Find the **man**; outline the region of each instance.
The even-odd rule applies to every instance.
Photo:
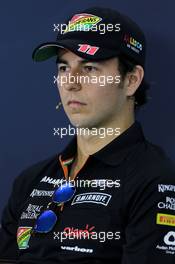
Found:
[[[132,20],[114,10],[94,7],[74,15],[67,22],[67,27],[63,34],[59,34],[56,42],[42,44],[34,50],[33,57],[34,61],[42,61],[53,56],[57,58],[58,73],[57,80],[62,104],[69,119],[76,129],[77,134],[63,152],[37,164],[27,169],[15,180],[12,193],[3,213],[2,220],[0,252],[1,261],[15,261],[19,263],[114,263],[131,264],[140,263],[145,264],[160,263],[175,264],[175,170],[173,165],[161,148],[152,144],[145,139],[141,126],[135,119],[134,110],[146,102],[146,85],[144,79],[145,51],[146,47],[144,34]],[[105,82],[101,83],[102,77]]]

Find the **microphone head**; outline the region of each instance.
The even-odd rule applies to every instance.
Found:
[[[60,101],[56,106],[56,110],[58,110],[62,104]]]

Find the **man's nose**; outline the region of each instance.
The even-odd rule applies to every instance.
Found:
[[[71,91],[73,90],[78,91],[82,88],[81,83],[80,72],[76,69],[72,69],[69,73],[67,77],[67,81],[64,87],[66,87],[64,88]]]

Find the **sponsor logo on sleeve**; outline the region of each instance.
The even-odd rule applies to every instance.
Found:
[[[167,245],[175,246],[175,232],[173,231],[171,231],[167,233],[164,238],[164,243]]]
[[[72,205],[83,203],[91,203],[100,204],[106,206],[107,206],[112,196],[108,194],[104,193],[96,192],[90,192],[88,193],[84,193],[76,195],[73,200],[71,204]]]
[[[164,251],[167,255],[168,254],[174,255],[175,253],[175,232],[173,231],[169,231],[164,237],[163,242],[162,244],[158,244],[156,247],[157,251],[158,250]]]
[[[175,185],[168,185],[162,184],[158,184],[158,192],[163,192],[161,193],[168,192],[175,192]]]
[[[166,197],[165,201],[162,201],[158,203],[158,208],[160,209],[175,210],[175,198],[170,197]]]
[[[157,224],[162,225],[171,226],[175,226],[175,215],[165,214],[158,213],[157,215],[156,222]]]
[[[20,250],[22,249],[26,249],[30,246],[28,244],[30,239],[31,233],[31,231],[32,227],[19,227],[17,231],[17,241],[18,247]]]

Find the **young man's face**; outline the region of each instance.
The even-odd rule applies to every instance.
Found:
[[[76,126],[87,128],[109,127],[110,123],[119,118],[124,106],[126,103],[125,89],[123,89],[121,81],[119,84],[119,78],[120,74],[118,68],[118,62],[117,57],[99,62],[93,62],[87,61],[80,57],[69,51],[61,50],[58,55],[59,59],[58,64],[58,74],[57,83],[59,90],[62,103],[65,111],[71,123]]]

